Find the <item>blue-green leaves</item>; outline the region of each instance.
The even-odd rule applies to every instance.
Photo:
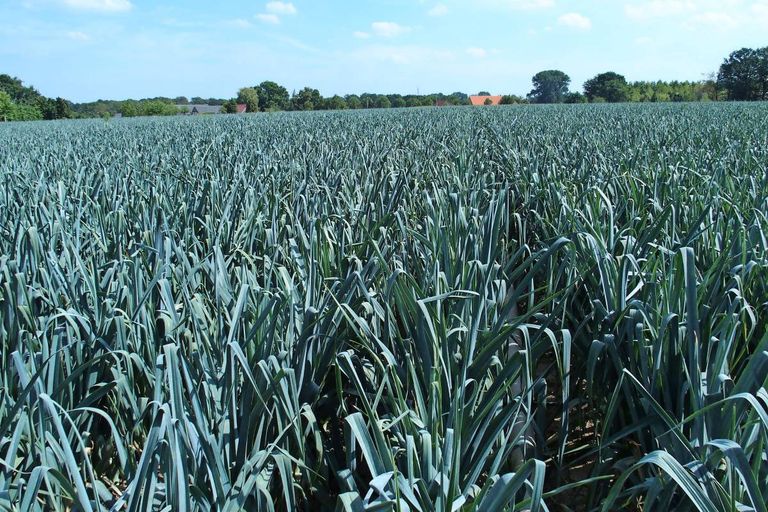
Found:
[[[768,185],[765,105],[618,106],[587,108],[518,106],[498,109],[427,109],[392,112],[287,113],[200,119],[129,119],[107,124],[87,121],[0,126],[0,510],[272,510],[468,512],[554,509],[561,504],[573,510],[764,510],[768,490],[768,332]]]

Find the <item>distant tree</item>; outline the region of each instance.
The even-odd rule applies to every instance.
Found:
[[[189,104],[189,101],[187,97],[183,96],[179,96],[175,98],[174,99],[174,103],[178,105],[185,105]]]
[[[237,106],[238,102],[234,100],[227,100],[222,106],[222,112],[225,113],[229,114],[233,114],[237,113]],[[258,111],[258,102],[257,105],[257,110],[255,111]]]
[[[585,94],[590,102],[595,102],[596,98],[601,98],[606,102],[623,102],[629,100],[629,87],[624,76],[613,72],[608,72],[599,74],[585,83],[584,88]]]
[[[138,103],[134,100],[126,100],[121,103],[119,110],[120,114],[124,117],[135,117],[140,115],[138,107]]]
[[[388,97],[384,95],[377,95],[374,104],[375,108],[391,108],[391,103]]]
[[[392,108],[402,108],[407,107],[407,103],[405,99],[401,96],[396,94],[394,98],[390,98],[390,103]]]
[[[562,103],[568,91],[568,87],[570,83],[570,76],[559,70],[547,70],[537,73],[532,79],[533,89],[527,96],[535,103]]]
[[[437,95],[432,94],[430,95],[426,95],[418,97],[419,99],[419,106],[434,106],[438,98]]]
[[[293,110],[308,111],[321,109],[323,106],[323,99],[318,90],[309,87],[305,87],[297,93],[292,99],[292,106]]]
[[[272,81],[265,81],[255,87],[259,100],[259,109],[262,111],[270,111],[287,110],[290,105],[290,97],[287,89]]]
[[[407,96],[409,97],[405,98],[407,107],[417,107],[421,106],[421,97],[417,96]]]
[[[376,107],[377,95],[369,93],[364,93],[360,95],[360,100],[363,108],[367,109]]]
[[[493,100],[492,100],[489,98],[488,98],[484,101],[484,105],[489,106],[489,105],[493,105]]]
[[[4,91],[0,91],[0,121],[8,121],[12,120],[12,114],[14,105],[9,94]]]
[[[40,111],[42,118],[46,120],[50,120],[57,119],[57,111],[56,100],[40,96],[33,101],[25,104],[36,107]]]
[[[465,105],[469,104],[469,97],[467,94],[460,92],[455,92],[450,95],[449,103],[453,105]]]
[[[235,110],[236,114],[236,103],[245,104],[248,112],[259,112],[259,98],[257,90],[255,88],[247,87],[246,88],[242,88],[238,91],[238,95],[236,99]]]
[[[42,114],[38,108],[32,105],[22,103],[14,105],[11,112],[11,118],[8,120],[22,121],[39,120],[43,119]]]
[[[362,108],[362,104],[359,96],[355,95],[348,95],[345,97],[346,103],[349,109],[358,109]]]
[[[732,52],[725,60],[720,67],[718,75],[718,84],[727,91],[729,99],[742,101],[759,100],[768,100],[768,46],[757,50],[745,48]]]
[[[33,87],[29,86],[24,86],[22,81],[16,77],[12,77],[6,74],[0,74],[0,91],[4,91],[8,94],[13,102],[17,105],[23,104],[32,105],[36,105],[36,101],[43,96]]]
[[[718,72],[712,72],[704,75],[704,80],[700,84],[700,89],[702,96],[701,101],[718,101],[720,98],[720,91],[718,81]]]
[[[338,95],[334,95],[333,97],[329,98],[326,102],[326,107],[331,110],[343,110],[348,108],[347,101],[342,97]]]
[[[503,95],[500,101],[500,105],[505,105],[520,104],[527,103],[525,99],[519,96],[515,95]]]
[[[564,102],[568,104],[574,104],[587,103],[587,98],[582,93],[578,92],[568,92],[564,97]]]
[[[179,114],[179,109],[173,104],[169,102],[157,100],[150,100],[142,103],[140,111],[140,115],[151,116],[167,116]]]
[[[489,92],[485,91],[481,91],[476,95],[481,96],[490,96],[491,94]]]
[[[55,101],[56,119],[66,119],[74,117],[73,111],[69,102],[58,96]]]

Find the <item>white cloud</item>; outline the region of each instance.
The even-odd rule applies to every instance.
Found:
[[[275,1],[271,1],[266,4],[266,8],[267,12],[277,15],[293,15],[298,12],[295,6],[290,2]]]
[[[232,27],[239,28],[249,28],[252,26],[251,22],[245,19],[241,18],[236,18],[238,19],[233,19],[228,21],[227,24],[228,25]]]
[[[484,6],[499,8],[506,8],[516,10],[532,10],[550,8],[555,6],[555,0],[478,0],[477,3]]]
[[[374,34],[383,37],[395,37],[411,31],[410,27],[404,26],[394,22],[379,21],[371,24],[371,28]]]
[[[265,14],[261,13],[263,14],[257,14],[255,17],[259,20],[265,23],[272,24],[278,24],[280,23],[280,19],[277,15],[273,14]]]
[[[66,33],[66,36],[71,40],[84,42],[90,40],[90,35],[89,37],[86,33],[79,31],[71,31]]]
[[[592,21],[587,17],[575,12],[571,12],[561,15],[558,19],[558,23],[559,25],[585,31],[592,29]]]
[[[371,37],[370,33],[362,31],[356,31],[353,33],[354,37],[361,39],[368,39]]]
[[[483,58],[487,56],[488,54],[487,50],[484,49],[479,47],[469,47],[471,48],[467,48],[466,53],[471,56],[475,58]]]
[[[723,12],[708,11],[694,15],[688,21],[686,25],[689,28],[695,28],[698,26],[705,25],[720,30],[730,30],[738,27],[739,23],[735,18],[728,14]]]
[[[429,10],[427,14],[430,16],[437,17],[444,16],[448,14],[449,10],[447,6],[443,4],[437,4]]]
[[[677,23],[683,28],[690,30],[696,30],[704,27],[721,31],[733,30],[741,27],[752,26],[768,23],[768,0],[647,0],[624,4],[625,15],[631,20],[637,22],[666,21]]]
[[[697,8],[696,4],[691,0],[654,0],[641,3],[626,4],[624,9],[627,17],[636,21],[643,21],[656,18],[666,18],[692,12]]]
[[[447,62],[453,58],[453,54],[449,51],[434,48],[419,46],[402,46],[380,45],[375,45],[371,46],[367,46],[351,54],[355,60],[368,63],[372,61],[379,61],[392,63],[397,65],[410,66],[416,65],[422,66],[439,62]]]
[[[133,4],[128,0],[62,0],[63,5],[73,9],[107,12],[123,12],[131,10],[133,8]]]

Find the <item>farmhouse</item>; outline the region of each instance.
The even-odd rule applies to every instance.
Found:
[[[473,106],[496,105],[500,104],[502,96],[473,95],[474,96],[470,96],[470,101]]]
[[[236,108],[237,108],[236,112],[239,114],[242,114],[247,112],[247,106],[248,105],[239,103]]]
[[[221,112],[221,105],[195,104],[188,104],[186,105],[176,105],[184,114],[189,115],[212,114],[217,114]]]

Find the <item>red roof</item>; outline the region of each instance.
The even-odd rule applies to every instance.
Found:
[[[237,104],[237,113],[240,114],[247,112],[247,105],[245,104]]]
[[[490,105],[499,105],[503,96],[483,96],[475,95],[470,97],[470,101],[473,106],[482,106],[486,105],[486,101],[490,99]]]

